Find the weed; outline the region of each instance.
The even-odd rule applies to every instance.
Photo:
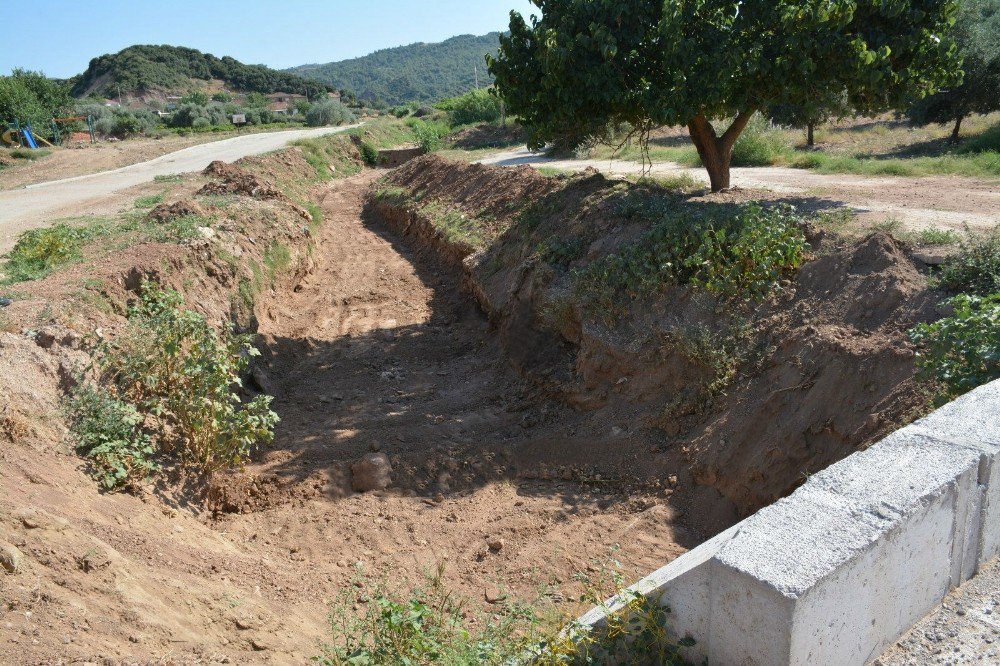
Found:
[[[731,162],[732,166],[766,166],[774,164],[780,161],[780,156],[787,151],[788,147],[782,135],[769,127],[767,122],[761,115],[756,115],[735,143],[732,154]]]
[[[81,257],[81,249],[85,241],[93,235],[88,228],[58,224],[51,227],[30,230],[23,233],[7,256],[4,268],[5,277],[4,284],[38,279],[48,274],[57,268]]]
[[[570,238],[566,239],[548,239],[538,248],[538,254],[542,261],[564,270],[582,255],[586,245],[584,240],[580,238]]]
[[[899,220],[895,218],[888,218],[872,225],[871,230],[878,233],[884,233],[894,237],[899,235],[903,228],[903,223]]]
[[[359,152],[363,161],[367,166],[374,167],[378,165],[378,149],[376,148],[370,143],[366,141],[361,141],[358,145]]]
[[[148,435],[142,429],[143,418],[134,406],[116,398],[104,388],[82,384],[70,397],[67,407],[71,431],[74,437],[76,450],[92,462],[94,472],[102,486],[108,489],[115,489],[132,485],[148,477],[157,470],[157,465],[153,462],[154,448]]]
[[[144,283],[139,303],[130,308],[128,324],[118,337],[98,348],[96,363],[106,384],[114,386],[119,399],[129,402],[154,419],[159,429],[161,446],[177,452],[182,462],[205,472],[244,463],[258,442],[271,442],[278,417],[270,408],[271,396],[261,395],[244,405],[233,391],[252,358],[259,355],[248,337],[213,330],[201,315],[185,309],[179,294]]]
[[[266,249],[263,255],[262,260],[264,265],[267,270],[268,278],[272,285],[280,274],[284,273],[291,267],[292,261],[291,255],[288,248],[275,240]]]
[[[164,197],[161,193],[157,195],[149,195],[138,198],[135,202],[135,208],[140,209],[149,209],[154,207],[163,201]]]
[[[410,199],[409,195],[405,189],[399,187],[381,186],[375,190],[374,195],[375,200],[394,207],[400,207],[408,203]]]
[[[183,180],[183,176],[180,174],[169,174],[167,175],[158,175],[154,177],[154,182],[163,183],[178,183]]]
[[[988,296],[1000,292],[1000,230],[995,229],[982,237],[972,239],[963,245],[959,254],[949,260],[944,264],[938,277],[940,285],[954,292],[965,292],[981,296]]]
[[[627,309],[627,302],[648,297],[669,285],[692,285],[725,298],[746,300],[764,297],[782,276],[796,269],[803,261],[806,245],[804,237],[798,227],[799,219],[790,205],[765,209],[754,202],[738,208],[735,214],[698,212],[685,210],[669,212],[653,223],[652,227],[641,239],[618,252],[607,255],[574,273],[575,289],[588,309],[602,315],[609,324]]]
[[[310,215],[311,220],[310,225],[310,232],[316,232],[321,228],[323,223],[323,213],[322,209],[318,204],[311,202],[306,202],[305,207]]]
[[[920,349],[917,355],[917,366],[921,377],[934,382],[938,387],[938,402],[943,403],[976,387],[1000,377],[1000,293],[985,297],[962,294],[945,301],[954,311],[952,315],[929,324],[919,324],[910,331],[910,338]]]
[[[449,242],[466,244],[474,248],[481,248],[485,246],[486,240],[479,220],[449,206],[442,202],[433,202],[421,207],[420,212],[428,217],[431,223],[443,236]]]
[[[952,245],[960,242],[960,237],[953,230],[934,228],[926,228],[915,234],[915,240],[916,244],[924,246],[941,246]]]

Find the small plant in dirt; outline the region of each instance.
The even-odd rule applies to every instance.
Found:
[[[137,198],[135,202],[135,207],[139,209],[147,209],[152,208],[162,202],[165,197],[161,194],[156,195],[149,195]]]
[[[938,387],[937,401],[944,402],[1000,377],[1000,293],[984,297],[962,293],[945,302],[953,309],[953,314],[930,324],[920,324],[910,331],[910,338],[918,345],[917,364],[920,376],[935,383]]]
[[[150,477],[158,468],[154,460],[155,451],[149,435],[142,429],[143,418],[134,406],[119,399],[102,387],[84,384],[74,391],[68,402],[67,411],[76,450],[91,461],[95,475],[105,489],[114,489],[129,486]]]
[[[915,241],[917,245],[926,246],[940,246],[953,245],[960,242],[960,236],[950,229],[926,228],[915,234]]]
[[[757,299],[767,295],[779,280],[799,267],[805,257],[806,241],[799,227],[800,219],[789,205],[766,209],[753,202],[734,211],[686,210],[666,212],[641,239],[618,252],[610,254],[575,272],[575,287],[584,304],[610,321],[624,313],[631,301],[646,298],[671,285],[692,285],[724,298],[742,300]]]
[[[986,235],[969,241],[962,245],[961,252],[944,264],[938,277],[941,286],[953,292],[962,292],[985,296],[1000,292],[1000,231],[995,230]]]
[[[138,303],[130,308],[128,325],[116,338],[98,348],[96,360],[104,384],[114,386],[118,398],[131,404],[155,420],[161,450],[176,453],[182,463],[206,473],[244,463],[258,444],[271,442],[278,417],[270,408],[271,396],[261,395],[244,404],[235,392],[252,358],[259,355],[248,336],[215,331],[200,314],[184,309],[180,294],[145,283]]]
[[[11,283],[39,279],[61,266],[80,258],[82,245],[91,235],[86,228],[58,224],[51,227],[30,230],[23,233],[7,256],[3,267],[4,283]]]

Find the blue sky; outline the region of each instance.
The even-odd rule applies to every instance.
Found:
[[[0,74],[7,74],[13,66],[44,71],[48,76],[64,78],[83,72],[91,58],[135,44],[166,44],[191,47],[220,56],[228,55],[247,63],[283,68],[308,63],[322,63],[361,56],[378,49],[417,42],[437,42],[458,34],[479,34],[506,29],[511,9],[527,14],[538,10],[526,0],[168,0],[161,2],[145,0],[49,0],[43,5],[25,3],[27,25],[10,12],[0,45]],[[16,0],[11,0],[8,9],[15,10]]]

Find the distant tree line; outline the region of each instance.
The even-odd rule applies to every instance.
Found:
[[[303,94],[312,99],[316,99],[335,89],[329,85],[315,80],[307,80],[297,75],[272,69],[262,65],[248,65],[228,56],[221,58],[189,48],[169,46],[137,45],[125,49],[115,54],[108,54],[92,59],[84,73],[69,80],[72,94],[78,98],[92,93],[115,98],[119,93],[138,94],[155,90],[171,90],[185,85],[192,79],[204,80],[219,79],[235,90],[262,93],[287,92]]]

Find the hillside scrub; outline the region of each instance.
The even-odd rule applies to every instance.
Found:
[[[891,109],[904,109],[910,102],[958,80],[960,63],[948,34],[959,4],[953,0],[943,0],[918,7],[895,3],[837,1],[821,5],[789,1],[680,3],[640,0],[612,3],[535,1],[543,13],[529,25],[520,14],[511,14],[510,34],[502,36],[499,56],[488,60],[499,94],[532,131],[531,148],[562,136],[585,137],[601,133],[608,124],[628,123],[643,143],[651,128],[684,125],[709,175],[713,193],[728,188],[733,147],[757,111],[781,105],[821,110],[833,105],[869,115]],[[710,121],[729,119],[721,134]]]

